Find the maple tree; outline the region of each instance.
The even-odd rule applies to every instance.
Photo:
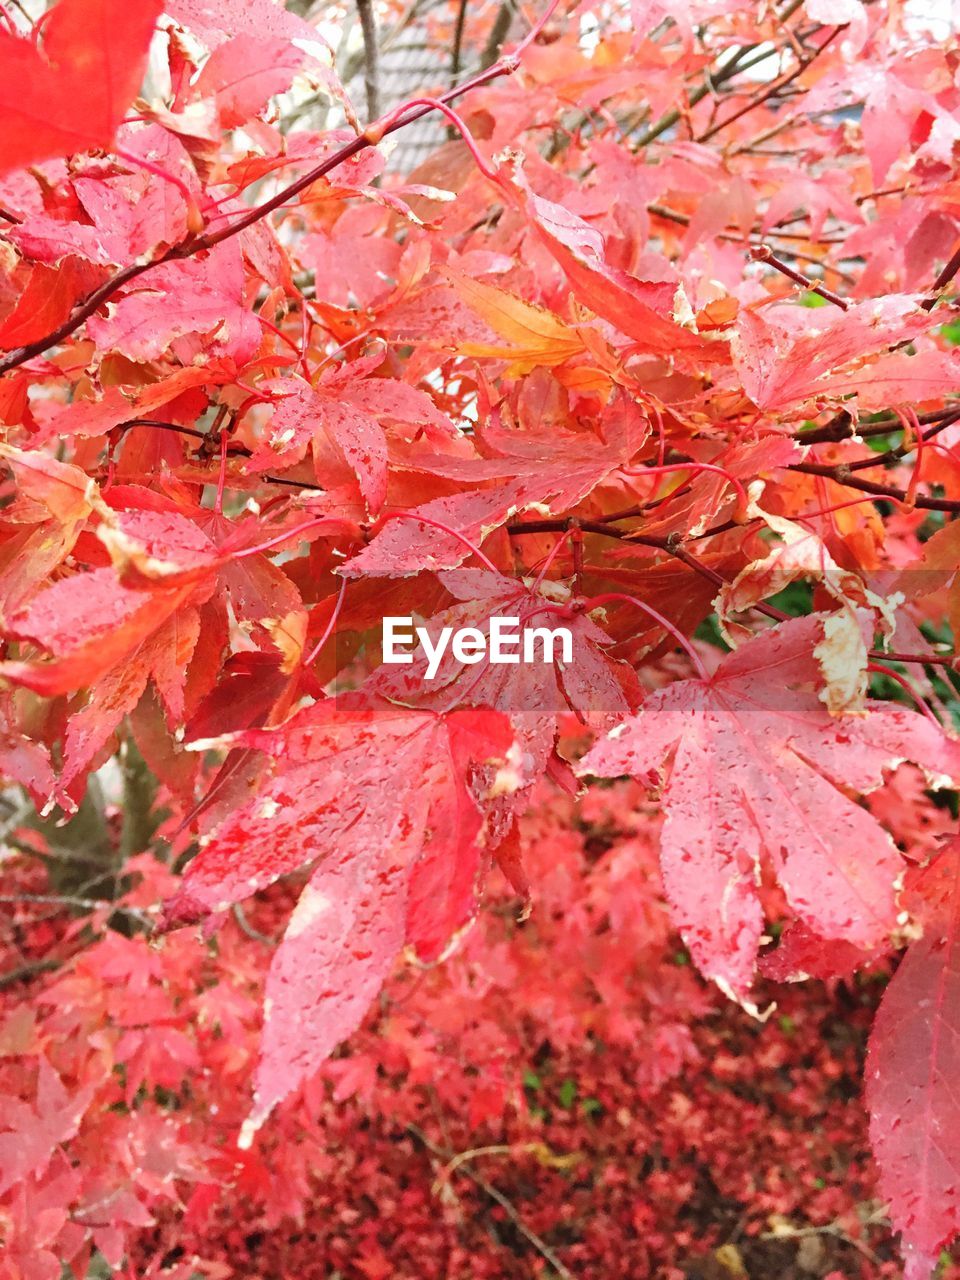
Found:
[[[804,977],[835,984],[891,972],[870,1037],[865,1093],[880,1184],[911,1280],[927,1275],[960,1228],[957,789],[960,783],[955,637],[960,620],[960,380],[957,42],[901,2],[555,4],[527,17],[441,5],[423,17],[433,46],[454,50],[450,74],[379,111],[377,31],[412,20],[402,6],[360,4],[368,120],[344,90],[331,40],[349,13],[256,0],[61,0],[38,15],[0,5],[0,459],[0,711],[11,938],[0,1028],[0,1277],[84,1276],[95,1251],[112,1268],[162,1269],[142,1240],[155,1221],[200,1235],[227,1183],[264,1204],[268,1219],[301,1211],[336,1104],[397,1117],[433,1156],[459,1157],[420,1128],[425,1083],[473,1129],[525,1110],[515,1051],[532,1024],[568,1055],[590,1042],[632,1052],[651,1095],[699,1061],[689,1020],[711,1007],[761,1020]],[[396,615],[488,636],[495,617],[568,626],[574,654],[559,665],[384,661],[381,624]],[[409,126],[439,117],[448,134],[413,168],[394,161]],[[542,1263],[561,1276],[577,1260],[518,1222]],[[672,926],[702,979],[666,960]],[[597,864],[582,839],[594,813],[604,817]],[[567,1167],[548,1145],[526,1145],[545,1171]],[[359,1274],[391,1274],[370,1240]],[[277,1146],[299,1151],[275,1191]],[[552,945],[563,981],[535,974]],[[635,1222],[652,1233],[657,1209],[645,1201]]]

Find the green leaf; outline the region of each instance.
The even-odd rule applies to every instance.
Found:
[[[570,1109],[573,1106],[577,1096],[577,1083],[570,1077],[564,1079],[559,1088],[558,1095],[560,1105],[566,1109]]]

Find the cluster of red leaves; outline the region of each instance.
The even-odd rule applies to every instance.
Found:
[[[146,878],[125,928],[205,924],[206,942],[180,931],[158,952],[119,931],[81,954],[8,1033],[37,1058],[37,1076],[10,1083],[11,1239],[39,1214],[49,1168],[66,1188],[49,1210],[46,1266],[97,1243],[115,1261],[143,1203],[128,1187],[100,1224],[87,1182],[122,1170],[157,1195],[209,1161],[210,1135],[171,1136],[169,1107],[136,1139],[126,1131],[141,1087],[176,1091],[210,1034],[210,1106],[230,1115],[222,1176],[276,1108],[302,1089],[303,1125],[325,1078],[370,1103],[385,1053],[411,1078],[439,1073],[437,1023],[458,1062],[483,1040],[482,1086],[449,1069],[446,1104],[478,1122],[504,1109],[514,1033],[469,1025],[469,990],[456,989],[487,878],[495,863],[538,918],[549,909],[554,864],[520,836],[523,816],[545,778],[572,795],[580,778],[629,776],[662,799],[661,873],[672,916],[699,971],[750,1010],[759,978],[845,977],[912,942],[879,1013],[867,1072],[873,1143],[912,1277],[922,1277],[960,1226],[960,1118],[952,1082],[960,1066],[960,843],[929,841],[926,791],[960,783],[960,744],[949,730],[958,599],[960,365],[950,326],[957,236],[958,47],[933,39],[907,5],[792,0],[782,10],[709,2],[553,5],[513,49],[438,98],[416,99],[359,128],[318,32],[272,0],[62,0],[28,30],[0,7],[0,94],[9,125],[0,141],[0,453],[5,469],[0,517],[0,771],[45,810],[76,811],[100,768],[137,748],[161,787],[159,852],[183,874]],[[572,950],[569,978],[533,994],[549,1012],[551,1044],[591,1033],[620,1048],[651,1032],[632,995],[651,899],[643,849],[619,869],[615,959]],[[395,671],[381,663],[379,628],[386,613],[481,629],[510,613],[564,618],[576,642],[569,664]],[[214,933],[248,976],[262,959],[223,924],[228,912],[292,876],[301,890],[270,960],[251,1107],[246,1084],[257,1007],[241,982],[231,1005],[208,942]],[[460,946],[463,959],[417,989],[455,990],[462,1010],[396,1015],[372,1057],[330,1058],[407,956],[406,980]],[[459,134],[402,180],[387,173],[385,138],[438,108]],[[58,1157],[105,1081],[119,1091],[115,1161]],[[285,129],[272,103],[293,86],[343,108],[345,127]],[[647,1070],[680,1069],[689,1040],[674,1010]],[[561,911],[589,933],[591,897],[572,876]],[[902,760],[921,767],[923,781],[904,797],[887,779]],[[83,1070],[52,1061],[57,1042],[89,1053]],[[670,1009],[699,995],[659,975]],[[171,985],[162,966],[177,957],[194,986]],[[768,58],[777,72],[759,84],[744,73]],[[134,99],[153,37],[149,90]]]
[[[694,971],[671,928],[657,867],[658,815],[635,783],[590,790],[580,807],[548,790],[523,822],[524,845],[542,893],[537,917],[518,923],[516,899],[504,884],[458,954],[445,964],[397,973],[363,1027],[294,1104],[286,1103],[248,1152],[233,1142],[254,1068],[266,949],[229,922],[212,952],[187,930],[154,942],[108,929],[90,943],[89,921],[39,941],[46,953],[72,957],[55,977],[35,981],[29,1005],[4,993],[1,1048],[4,1280],[59,1280],[61,1260],[82,1276],[93,1248],[124,1275],[178,1277],[341,1272],[349,1280],[385,1280],[386,1276],[531,1275],[548,1266],[541,1245],[577,1275],[612,1267],[635,1274],[728,1274],[739,1256],[751,1274],[792,1274],[803,1233],[822,1229],[812,1273],[870,1278],[897,1274],[890,1234],[877,1210],[864,1113],[856,1099],[864,1040],[884,975],[869,975],[830,996],[795,987],[779,991],[776,1015],[763,1024],[731,1009]],[[145,855],[130,867],[137,884],[123,902],[132,909],[170,890],[170,872]],[[261,900],[249,920],[268,937],[281,929],[299,888],[291,882]],[[14,873],[31,889],[31,862],[21,858]],[[921,804],[932,834],[943,825],[928,802]],[[909,790],[917,776],[903,769],[896,784]]]

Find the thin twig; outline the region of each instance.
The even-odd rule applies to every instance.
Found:
[[[114,430],[124,432],[142,426],[165,430],[200,440],[203,449],[210,449],[215,443],[211,433],[164,421],[146,418],[137,418],[118,425]],[[257,478],[261,481],[279,485],[319,492],[325,491],[323,486],[316,483],[277,476],[270,473],[263,473]],[[252,450],[239,442],[231,441],[228,447],[228,457],[252,457]]]
[[[377,23],[372,0],[356,0],[362,32],[364,49],[364,75],[367,115],[369,121],[375,121],[381,114],[381,105],[379,79],[379,63]]]
[[[823,259],[791,247],[786,250],[793,259],[821,267],[825,266],[846,282],[852,284],[856,283],[856,278],[848,272],[837,266],[825,264]],[[652,202],[646,205],[648,213],[679,225],[688,226],[691,220],[690,216],[656,202]],[[751,236],[764,234],[784,239],[808,242],[809,237],[800,233],[781,232],[773,228],[763,232],[758,228],[752,228],[748,234]],[[743,245],[745,237],[743,233],[727,229],[716,233],[716,239]],[[834,240],[820,239],[817,243],[824,244],[843,243],[842,239]],[[808,287],[815,287],[811,282]]]
[[[493,65],[498,57],[516,13],[516,9],[512,0],[504,0],[497,13],[485,46],[481,53],[479,66],[482,70]]]
[[[814,1226],[801,1228],[781,1226],[774,1230],[762,1233],[758,1238],[762,1240],[798,1239],[815,1236],[829,1235],[847,1244],[856,1250],[874,1266],[882,1266],[881,1258],[865,1243],[851,1236],[837,1224],[828,1224],[823,1226]]]
[[[741,48],[721,67],[706,75],[700,85],[690,92],[683,107],[674,107],[647,129],[634,143],[637,148],[646,146],[678,122],[684,112],[696,105],[716,89],[735,75],[749,67],[753,63],[746,60],[758,47],[752,44]],[[803,0],[790,0],[779,16],[782,22],[799,9]],[[756,61],[771,56],[774,51],[761,49]]]
[[[249,922],[240,903],[234,903],[232,909],[232,913],[236,922],[244,934],[252,940],[265,945],[273,947],[277,945],[276,939],[272,938],[258,930]]]
[[[926,299],[921,305],[924,310],[930,311],[936,305],[940,291],[951,281],[960,269],[960,244],[954,252],[937,277],[932,287],[932,296]]]
[[[462,62],[462,50],[466,16],[467,0],[460,0],[458,8],[454,31],[450,68],[451,86],[456,84],[460,74]]]
[[[726,118],[709,128],[695,140],[699,143],[704,143],[735,121],[773,97],[802,74],[809,66],[830,44],[844,27],[838,26],[826,38],[819,47],[807,57],[799,62],[793,70],[773,81],[749,102]]]
[[[107,908],[111,911],[127,915],[144,925],[152,929],[153,924],[146,912],[140,909],[128,907],[109,899],[95,899],[70,895],[27,893],[12,895],[0,895],[0,904],[16,904],[25,903],[63,906],[86,910],[97,910]]]
[[[512,1203],[506,1196],[473,1169],[464,1164],[457,1169],[501,1207],[519,1233],[528,1241],[563,1280],[575,1280],[573,1275],[549,1245],[525,1223]],[[457,1159],[456,1153],[443,1150],[434,1144],[419,1127],[412,1123],[407,1125],[407,1130],[432,1154],[448,1163]]]
[[[932,441],[935,437],[960,419],[960,408],[954,407],[917,441],[908,435],[900,445],[865,458],[842,464],[851,472],[868,469],[901,460],[916,449]],[[870,434],[887,434],[893,430],[902,429],[902,425],[899,420],[882,431]],[[799,437],[802,443],[804,437]]]
[[[687,551],[676,536],[661,537],[620,530],[596,522],[582,521],[576,522],[584,531],[629,541],[661,550],[719,588],[728,585],[727,580],[715,570],[704,564]],[[869,657],[873,659],[925,665],[951,665],[954,659],[952,654],[912,654],[895,651],[870,650]],[[533,521],[506,526],[511,535],[546,532],[561,532],[570,525],[570,518],[559,518],[554,520]],[[791,615],[761,601],[751,604],[750,609],[776,622],[787,621]],[[735,526],[733,521],[696,537],[701,538],[724,532]]]
[[[466,1163],[483,1156],[494,1155],[504,1155],[509,1156],[514,1154],[515,1148],[505,1143],[467,1149],[455,1155],[446,1163],[436,1179],[435,1185],[438,1186]]]
[[[844,463],[832,465],[809,463],[788,464],[787,469],[802,473],[826,477],[843,487],[851,488],[880,498],[894,501],[926,510],[960,513],[960,501],[915,494],[908,502],[906,490],[857,478],[850,471],[849,464]]]
[[[800,284],[806,289],[817,294],[834,305],[845,311],[850,307],[848,301],[818,282],[813,281],[775,255],[769,246],[762,244],[750,251],[750,257],[755,261],[770,265],[790,279]]]
[[[49,958],[26,963],[14,969],[0,975],[0,990],[25,980],[39,973],[51,971],[57,969],[61,962]]]

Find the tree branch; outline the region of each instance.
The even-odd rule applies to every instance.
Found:
[[[379,59],[377,22],[372,0],[356,0],[363,37],[364,51],[364,75],[367,115],[369,121],[377,120],[381,113],[379,78]]]
[[[462,63],[462,50],[466,16],[467,0],[460,0],[455,25],[451,57],[450,78],[451,87],[455,85],[459,77]]]
[[[273,947],[278,944],[278,940],[268,936],[251,925],[240,903],[235,903],[232,907],[233,917],[243,933],[249,938],[263,945]]]
[[[845,311],[850,307],[848,301],[818,282],[813,281],[775,255],[767,245],[762,244],[750,251],[750,257],[755,261],[768,264],[790,279],[800,284],[806,289],[817,294],[834,305]]]
[[[705,143],[729,125],[774,96],[801,75],[807,68],[829,45],[844,27],[838,25],[826,38],[821,45],[804,58],[799,59],[797,65],[794,69],[765,86],[762,92],[752,98],[749,102],[726,118],[709,128],[695,140],[699,143]]]
[[[727,585],[727,580],[715,570],[699,561],[685,549],[679,536],[662,537],[641,535],[614,529],[598,522],[576,521],[584,531],[627,540],[659,549],[720,588]],[[895,651],[869,650],[870,659],[929,665],[953,665],[953,654],[912,654]],[[511,534],[542,532],[564,532],[574,518],[534,521],[506,527]],[[786,621],[792,616],[762,601],[751,605],[750,609],[767,617],[776,622]],[[733,526],[733,521],[697,536],[702,538],[726,531]]]
[[[844,463],[831,465],[812,463],[797,463],[788,465],[786,469],[802,473],[826,477],[842,486],[857,490],[880,498],[894,501],[926,510],[960,513],[960,501],[948,499],[916,495],[908,502],[906,491],[895,487],[856,478],[851,473],[849,464]]]
[[[488,38],[480,56],[480,67],[482,71],[495,63],[508,33],[516,12],[514,5],[511,0],[504,0],[496,16]]]
[[[740,49],[721,68],[705,77],[701,84],[687,95],[687,100],[683,107],[673,108],[642,133],[635,143],[636,148],[645,146],[656,139],[679,121],[683,112],[695,106],[718,87],[751,64],[745,61],[751,53],[757,49],[757,45],[747,45]],[[804,0],[790,0],[779,16],[781,21],[785,20],[800,8]],[[757,61],[772,54],[767,51],[762,50]]]
[[[26,980],[39,973],[52,971],[60,967],[60,962],[50,958],[26,963],[0,975],[0,990]]]
[[[136,920],[149,929],[153,929],[153,924],[146,912],[141,909],[123,906],[110,899],[97,899],[65,894],[20,893],[14,894],[0,895],[0,904],[18,904],[23,903],[69,907],[90,911],[108,908],[111,913],[124,914]]]
[[[900,419],[892,415],[879,422],[871,423],[864,426],[855,426],[851,415],[842,409],[832,420],[821,427],[795,433],[794,438],[800,444],[834,443],[851,438],[869,438],[903,429]],[[960,414],[960,406],[953,404],[942,409],[918,415],[917,420],[922,425],[957,420],[955,415]]]
[[[165,421],[147,418],[135,418],[119,425],[112,430],[123,432],[139,427],[150,427],[175,433],[199,440],[201,444],[200,458],[209,458],[209,453],[204,454],[203,450],[211,448],[215,443],[211,433]],[[323,485],[306,481],[277,476],[270,473],[262,473],[258,478],[263,482],[305,490],[325,492]],[[228,457],[250,457],[253,453],[248,447],[238,442],[231,442],[228,446]]]
[[[937,295],[954,277],[960,269],[960,245],[958,245],[953,254],[936,278],[932,287],[933,295],[921,304],[924,310],[932,310],[938,300]]]

